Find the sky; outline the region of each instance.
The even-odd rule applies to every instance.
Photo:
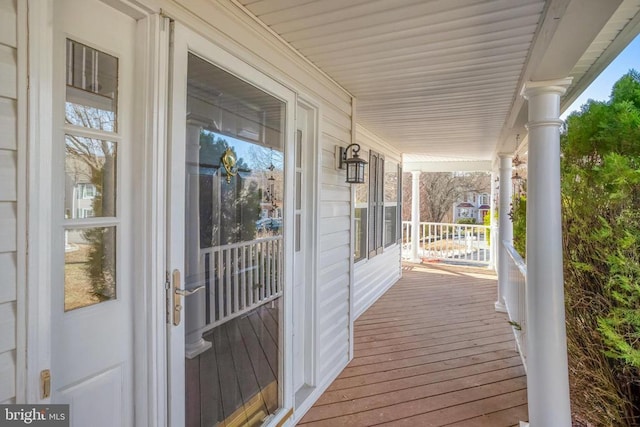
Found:
[[[633,68],[640,71],[640,36],[637,36],[619,55],[592,83],[574,102],[560,117],[564,120],[572,112],[578,109],[590,99],[602,101],[608,100],[614,83],[623,75]]]

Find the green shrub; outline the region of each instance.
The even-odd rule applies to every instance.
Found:
[[[476,219],[474,218],[460,218],[455,222],[458,224],[476,224]]]
[[[524,258],[526,257],[526,195],[515,195],[512,202],[512,208],[510,214],[513,224],[513,244],[518,253]]]
[[[609,102],[589,101],[580,111],[568,117],[566,133],[561,136],[562,159],[561,163],[566,321],[572,408],[582,419],[598,426],[640,426],[640,75],[633,71],[622,77],[615,85]]]
[[[490,245],[491,233],[491,227],[490,229],[491,223],[491,211],[489,211],[484,215],[483,220],[483,225],[487,226],[486,232],[487,236],[487,244]]]

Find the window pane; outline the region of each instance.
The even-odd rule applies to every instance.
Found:
[[[90,211],[90,216],[103,217],[112,217],[116,215],[117,151],[117,144],[113,142],[70,135],[65,136],[65,218],[70,219],[87,217],[86,211]]]
[[[285,105],[282,101],[243,81],[193,54],[188,55],[187,105],[187,120],[189,125],[198,125],[207,130],[245,141],[280,150],[284,149]],[[242,157],[243,153],[236,153]]]
[[[396,203],[398,198],[398,183],[397,166],[395,163],[387,161],[385,164],[385,171],[384,194],[384,201]]]
[[[295,217],[295,251],[298,252],[301,250],[301,214],[297,213]]]
[[[376,192],[377,186],[378,156],[375,152],[370,152],[370,158],[368,166],[369,172],[369,208],[368,213],[369,217],[368,222],[368,246],[369,256],[375,256],[376,248],[376,223],[377,197],[376,199],[377,191]]]
[[[112,132],[116,131],[118,71],[118,58],[71,40],[67,39],[66,102],[65,108],[66,114],[66,122],[69,124]]]
[[[377,203],[376,212],[376,252],[381,253],[384,243],[383,239],[384,227],[384,206],[383,202],[384,198],[384,180],[385,176],[384,163],[384,159],[379,156],[378,163],[378,167],[376,183],[376,199]]]
[[[398,210],[398,167],[396,163],[387,160],[385,163],[384,188],[384,204],[385,208],[384,231],[384,243],[386,247],[397,242],[397,217],[396,217]]]
[[[296,172],[296,210],[301,210],[302,208],[302,173],[300,172]]]
[[[116,298],[116,227],[111,227],[97,228],[69,229],[65,230],[65,267],[64,272],[65,280],[64,303],[66,311],[91,305]]]
[[[297,130],[296,135],[296,151],[295,155],[296,159],[296,167],[298,168],[302,168],[302,132],[301,130]]]
[[[196,56],[189,53],[187,79],[186,153],[185,285],[187,289],[202,285],[208,289],[198,297],[185,298],[185,313],[201,310],[202,316],[187,316],[185,320],[185,334],[200,334],[206,323],[208,331],[201,336],[214,344],[213,348],[185,362],[201,370],[201,376],[209,378],[208,387],[200,387],[198,381],[187,381],[187,394],[202,403],[187,411],[187,425],[224,425],[232,419],[243,425],[261,424],[264,418],[278,411],[281,402],[283,349],[279,347],[282,315],[280,310],[283,287],[283,228],[284,160],[286,104],[252,85]],[[246,342],[254,343],[261,351],[251,353],[258,358],[230,359],[219,382],[217,373],[220,351],[227,355],[246,354]],[[287,217],[292,231],[298,223],[294,217]],[[224,408],[218,408],[215,403],[224,401]],[[293,192],[294,182],[287,182]],[[255,365],[261,368],[254,372]]]
[[[200,130],[198,158],[189,159],[187,166],[187,202],[190,206],[188,227],[199,227],[199,248],[207,248],[254,240],[256,238],[282,234],[282,208],[284,188],[283,152],[267,149],[256,144],[204,130]],[[229,176],[222,165],[222,158],[228,147],[236,157],[237,174]],[[199,217],[194,216],[199,210]]]
[[[354,231],[355,235],[354,254],[354,260],[358,261],[365,258],[367,254],[367,221],[369,186],[367,185],[355,185],[355,218]],[[365,172],[365,182],[369,182],[369,166],[364,168]],[[368,152],[364,152],[360,155],[366,159],[368,155]]]
[[[367,220],[367,207],[355,207],[355,225],[354,223],[355,230],[354,255],[354,260],[358,261],[366,257],[366,242]]]
[[[388,246],[392,244],[396,243],[397,237],[397,206],[385,206],[385,246]]]

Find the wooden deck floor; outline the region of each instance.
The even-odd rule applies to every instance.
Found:
[[[298,424],[302,426],[369,426],[373,425],[495,427],[518,425],[518,421],[527,420],[526,376],[515,346],[512,332],[505,315],[494,311],[497,279],[486,270],[436,266],[405,266],[402,279],[357,320],[355,327],[355,356],[352,361]]]
[[[259,426],[267,415],[275,412],[278,407],[278,387],[277,380],[279,376],[278,347],[279,338],[278,317],[278,300],[261,306],[242,316],[231,320],[204,334],[203,338],[212,343],[212,347],[195,358],[186,360],[186,427],[217,426]]]

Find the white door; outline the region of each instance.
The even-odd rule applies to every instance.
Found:
[[[131,164],[133,144],[133,93],[135,20],[96,0],[56,0],[54,11],[54,140],[53,173],[54,193],[52,197],[53,220],[51,330],[51,398],[53,403],[70,403],[71,426],[133,426],[133,314],[132,245],[136,236],[132,224],[131,199],[132,195]]]
[[[289,415],[292,407],[292,328],[293,224],[294,210],[293,191],[284,183],[294,180],[293,157],[295,94],[222,48],[176,24],[174,33],[171,93],[171,131],[169,153],[167,270],[171,278],[168,364],[169,413],[170,425],[274,425]]]

